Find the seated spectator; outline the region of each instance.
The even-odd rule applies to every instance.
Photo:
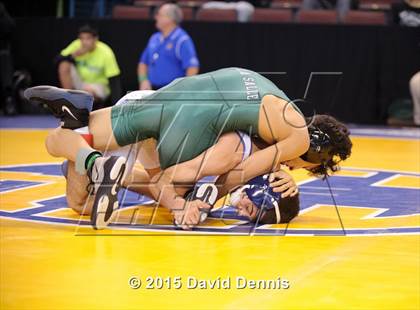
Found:
[[[420,126],[420,72],[419,70],[410,80],[410,91],[412,96],[413,104],[413,117],[414,123],[416,126]]]
[[[156,23],[156,27],[159,31],[152,35],[147,45],[140,58],[138,68],[138,75],[139,89],[143,90],[156,89],[163,87],[179,77],[189,76],[197,74],[199,70],[199,63],[193,42],[190,37],[179,25],[182,20],[182,11],[176,4],[165,4],[159,8],[155,17]]]
[[[356,8],[356,1],[354,0],[303,0],[302,7],[301,5],[301,10],[311,10],[322,9],[331,10],[336,9],[340,20],[345,16],[350,9],[351,8]]]
[[[95,99],[95,108],[103,107],[108,98],[111,96],[110,103],[115,103],[121,96],[120,70],[113,52],[109,46],[99,40],[97,31],[86,24],[79,29],[79,38],[75,40],[63,50],[57,58],[59,79],[62,87],[69,89],[74,89],[87,91],[93,95]]]
[[[1,69],[0,74],[0,115],[2,111],[6,114],[13,114],[17,113],[17,109],[13,95],[13,80],[12,82],[13,70],[12,55],[10,46],[11,44],[11,35],[13,30],[15,26],[15,22],[9,14],[6,8],[2,2],[0,2],[0,65]]]
[[[250,21],[255,10],[253,5],[248,2],[244,1],[233,2],[217,1],[211,1],[204,3],[202,6],[203,9],[218,9],[223,10],[221,9],[230,10],[236,10],[237,14],[237,21],[240,22],[248,22]]]
[[[406,0],[392,4],[392,8],[393,22],[398,25],[412,27],[420,27],[420,1],[416,0]]]

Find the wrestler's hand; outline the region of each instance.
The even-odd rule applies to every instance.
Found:
[[[282,170],[278,171],[270,174],[269,179],[271,188],[272,187],[273,187],[273,191],[276,192],[282,192],[281,197],[284,198],[290,196],[290,197],[294,197],[298,192],[298,188],[291,175]]]
[[[181,226],[182,229],[187,230],[192,228],[200,223],[201,212],[207,212],[210,210],[211,206],[204,202],[200,200],[189,201],[185,202],[185,200],[181,207],[173,210],[174,219],[176,224]]]

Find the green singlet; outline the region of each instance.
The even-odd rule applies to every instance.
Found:
[[[288,97],[269,80],[257,73],[249,70],[238,68],[228,68],[190,77],[176,79],[171,83],[143,99],[112,107],[111,116],[113,132],[117,142],[121,146],[132,144],[148,138],[155,138],[158,142],[158,146],[161,168],[164,169],[173,165],[190,160],[194,158],[215,144],[220,135],[224,133],[239,130],[251,135],[258,135],[258,123],[260,106],[262,99],[265,95],[271,94],[288,101]]]

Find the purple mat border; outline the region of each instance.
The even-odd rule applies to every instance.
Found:
[[[50,115],[21,115],[17,116],[0,116],[0,128],[3,129],[7,128],[10,129],[43,129],[54,128],[59,125],[59,121],[54,117]]]

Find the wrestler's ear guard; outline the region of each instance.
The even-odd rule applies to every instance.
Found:
[[[310,144],[309,148],[307,152],[300,156],[300,158],[308,162],[316,164],[321,164],[331,159],[332,155],[330,154],[332,148],[331,143],[331,139],[328,134],[325,133],[318,128],[311,126],[308,129],[310,140]]]

